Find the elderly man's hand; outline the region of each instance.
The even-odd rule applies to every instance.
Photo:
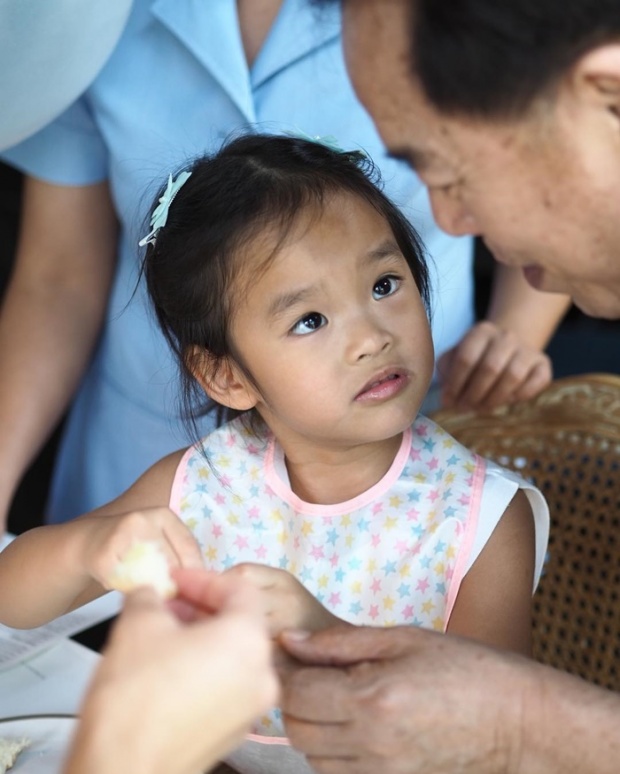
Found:
[[[408,627],[377,629],[361,627],[332,629],[306,636],[291,631],[283,634],[280,644],[300,662],[295,668],[290,661],[280,670],[283,684],[282,705],[286,729],[292,743],[308,756],[310,764],[321,774],[488,774],[517,772],[518,768],[519,722],[525,692],[534,681],[527,679],[531,662],[504,655],[457,638]]]

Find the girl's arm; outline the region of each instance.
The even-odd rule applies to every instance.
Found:
[[[137,540],[158,540],[172,566],[203,567],[200,550],[191,532],[168,507],[170,491],[175,472],[183,452],[177,452],[154,465],[126,492],[114,501],[90,513],[64,524],[41,527],[28,531],[14,540],[0,555],[0,623],[17,628],[32,628],[47,622],[103,594],[109,587],[105,582],[126,550]]]
[[[526,495],[522,490],[518,490],[483,550],[462,582],[447,629],[448,633],[469,637],[492,646],[517,652],[529,656],[532,648],[532,594],[535,560],[535,531],[532,511]]]

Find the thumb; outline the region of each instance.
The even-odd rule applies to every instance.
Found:
[[[163,609],[164,605],[160,596],[151,586],[144,585],[135,588],[127,593],[124,597],[121,615],[128,616],[132,616],[142,612],[149,612]]]
[[[347,626],[339,626],[312,633],[296,630],[285,630],[279,637],[280,644],[287,652],[301,663],[326,666],[348,666],[364,661],[384,660],[395,659],[415,648],[420,635],[434,635],[434,633],[410,627],[398,627],[382,628]]]

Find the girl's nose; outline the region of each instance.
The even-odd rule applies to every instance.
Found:
[[[429,196],[434,217],[437,224],[444,231],[455,236],[480,234],[480,230],[473,216],[463,204],[458,192],[454,192],[450,189],[429,189]]]
[[[358,362],[365,359],[375,357],[383,352],[387,352],[392,347],[393,337],[385,327],[375,322],[371,319],[366,319],[363,321],[359,321],[353,328],[349,342],[349,360],[352,362]]]

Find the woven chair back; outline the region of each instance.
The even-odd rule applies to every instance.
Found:
[[[550,387],[536,398],[483,415],[444,410],[435,413],[432,418],[462,443],[478,453],[518,472],[541,489],[549,504],[551,519],[549,551],[542,579],[534,597],[534,657],[539,661],[572,673],[605,687],[620,691],[620,377],[606,374],[591,374],[555,380]]]

